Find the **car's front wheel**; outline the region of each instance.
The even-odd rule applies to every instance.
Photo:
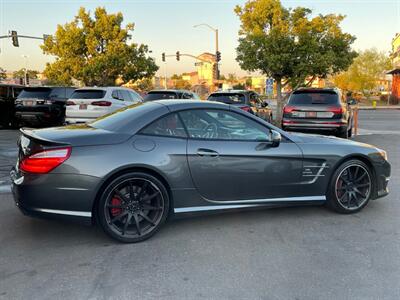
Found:
[[[346,214],[358,212],[366,206],[371,197],[373,187],[372,180],[372,172],[366,164],[359,160],[354,159],[344,162],[333,174],[327,194],[327,205],[329,207],[337,212]]]
[[[115,179],[106,187],[97,207],[98,219],[104,231],[113,238],[119,241],[130,243],[142,241],[149,238],[157,232],[166,219],[169,211],[169,198],[167,190],[161,182],[155,177],[146,173],[136,172],[124,174]]]

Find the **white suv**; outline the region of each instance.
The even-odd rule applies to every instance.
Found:
[[[143,101],[140,95],[131,89],[120,87],[88,87],[86,88],[81,88],[74,91],[66,104],[66,124],[77,123],[82,123],[91,121],[99,117],[117,110],[119,109]]]

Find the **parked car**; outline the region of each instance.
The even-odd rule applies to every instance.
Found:
[[[148,93],[144,98],[144,101],[165,100],[168,99],[195,99],[200,100],[200,98],[196,93],[186,90],[181,90],[167,89],[165,90],[153,90],[149,92]]]
[[[4,128],[13,127],[17,126],[17,122],[15,118],[15,101],[20,92],[22,91],[23,87],[22,85],[8,84],[0,84],[0,125]]]
[[[210,94],[207,100],[211,101],[215,101],[235,106],[245,111],[255,115],[269,122],[273,121],[272,120],[272,109],[268,108],[268,104],[266,101],[262,101],[260,97],[256,92],[249,90],[222,90]]]
[[[66,113],[66,124],[77,123],[82,123],[92,121],[97,118],[133,104],[142,102],[143,101],[140,95],[131,89],[120,87],[88,87],[75,90],[67,102]]]
[[[15,115],[20,123],[30,125],[61,125],[64,123],[65,115],[65,109],[66,101],[75,89],[74,87],[25,87],[15,101]]]
[[[274,205],[325,204],[337,212],[346,214],[358,212],[366,206],[370,199],[377,199],[388,194],[387,186],[390,176],[390,168],[385,151],[372,146],[353,141],[317,135],[287,133],[265,121],[234,106],[209,101],[177,100],[164,100],[143,103],[126,108],[90,123],[63,127],[34,130],[23,129],[19,144],[18,163],[11,173],[13,195],[17,205],[24,214],[41,217],[74,218],[90,222],[96,220],[107,234],[122,242],[137,242],[148,238],[158,231],[168,215],[246,208],[261,208]]]
[[[290,96],[287,104],[283,110],[282,128],[285,130],[302,131],[314,131],[334,134],[340,137],[345,138],[352,136],[353,117],[350,105],[354,104],[352,100],[347,101],[345,96],[337,89],[317,88],[302,88],[293,92]]]

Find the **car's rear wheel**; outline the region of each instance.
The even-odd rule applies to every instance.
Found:
[[[337,134],[337,138],[338,137],[346,139],[348,138],[348,132],[347,128],[343,128],[345,129],[340,129]]]
[[[169,199],[167,190],[161,182],[153,176],[145,173],[137,172],[121,175],[110,183],[105,190],[101,198],[97,207],[98,219],[104,231],[113,238],[119,241],[130,243],[142,241],[149,238],[157,232],[166,219],[169,211]]]
[[[366,206],[371,197],[373,188],[372,179],[372,173],[366,164],[359,160],[350,160],[345,162],[335,171],[331,180],[327,196],[327,205],[329,207],[337,212],[346,214],[358,212]]]

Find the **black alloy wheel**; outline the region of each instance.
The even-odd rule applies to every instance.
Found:
[[[336,171],[332,179],[330,187],[330,191],[328,194],[328,200],[327,204],[336,211],[342,213],[351,213],[360,211],[364,207],[366,206],[371,197],[373,188],[371,171],[369,169],[362,161],[356,160],[351,160],[341,165]]]
[[[168,215],[169,207],[169,201],[168,194],[163,184],[156,178],[148,174],[142,173],[129,173],[121,176],[114,180],[105,190],[98,206],[98,217],[104,231],[113,238],[120,241],[130,243],[142,241],[150,237],[157,232]]]

